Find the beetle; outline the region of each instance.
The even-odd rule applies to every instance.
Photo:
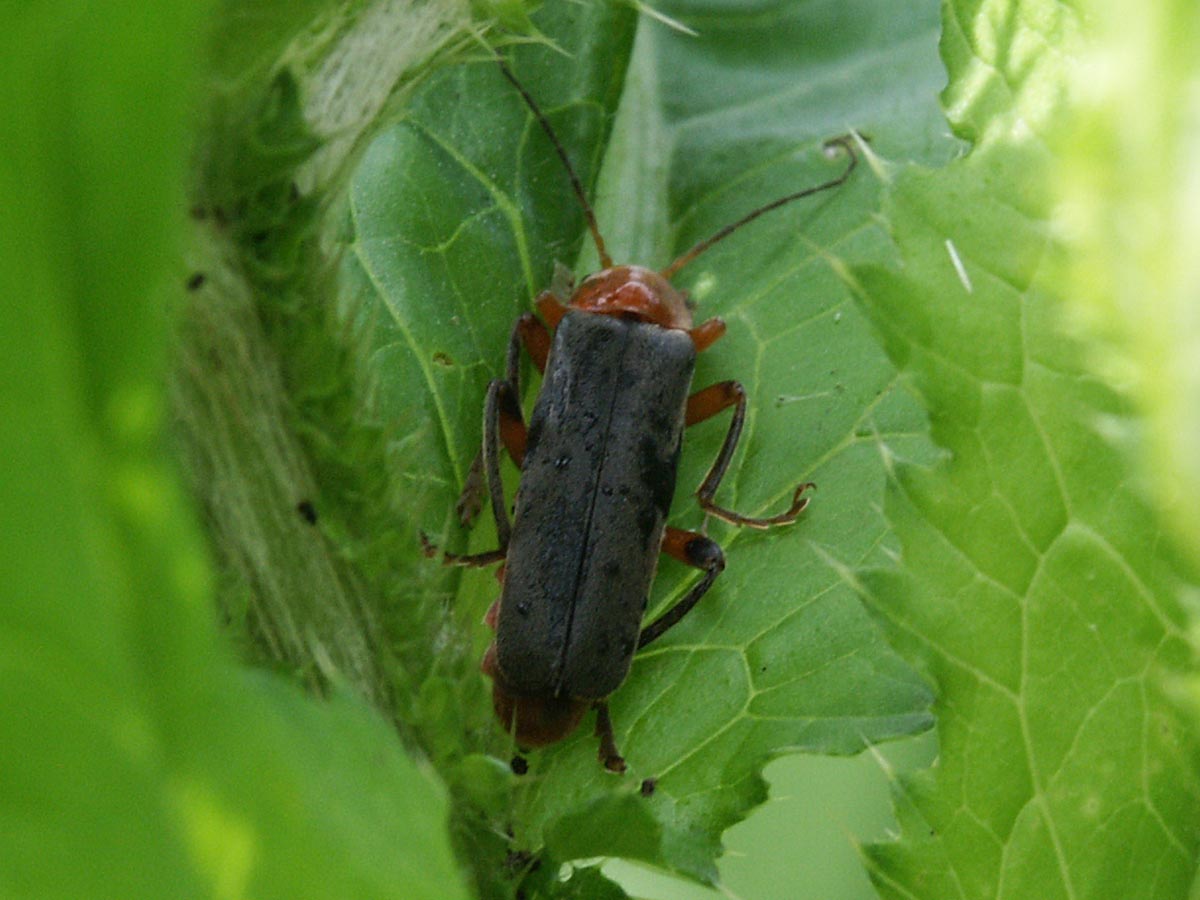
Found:
[[[696,356],[725,334],[725,322],[715,317],[695,326],[687,295],[670,284],[671,277],[711,246],[764,213],[845,183],[858,162],[849,134],[826,143],[845,152],[849,160],[839,176],[763,205],[697,244],[660,271],[633,265],[615,265],[607,252],[590,203],[564,149],[538,105],[501,57],[498,66],[522,97],[564,164],[603,268],[580,283],[565,305],[553,291],[543,291],[534,302],[540,317],[528,311],[517,319],[508,341],[505,376],[488,384],[481,455],[483,484],[469,477],[460,510],[473,490],[485,489],[496,527],[498,549],[474,555],[442,554],[445,565],[483,566],[500,563],[501,594],[484,618],[496,634],[480,667],[493,681],[493,706],[500,721],[524,750],[550,745],[574,732],[588,711],[595,708],[600,760],[609,771],[624,772],[625,762],[617,749],[607,699],[627,677],[635,652],[656,640],[694,608],[726,566],[721,546],[704,534],[667,526],[684,429],[732,407],[732,419],[717,456],[695,494],[703,512],[734,524],[761,529],[794,523],[807,504],[811,482],[796,486],[788,509],[769,517],[746,516],[716,504],[714,497],[737,446],[746,413],[747,395],[740,382],[724,381],[690,394]],[[645,628],[641,625],[661,552],[703,572],[683,597]],[[542,384],[527,426],[521,409],[520,362],[522,348],[542,375]],[[520,470],[513,520],[509,520],[499,468],[501,445]],[[432,558],[440,551],[422,534],[424,552]]]

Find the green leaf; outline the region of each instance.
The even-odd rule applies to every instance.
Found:
[[[1200,128],[1193,91],[1200,58],[1200,8],[1190,3],[1159,4],[1147,16],[1139,5],[1113,1],[1100,7],[1089,43],[1088,64],[1071,72],[1072,110],[1055,143],[1060,159],[1055,175],[1062,207],[1056,219],[1072,245],[1064,273],[1074,310],[1102,340],[1092,343],[1089,361],[1101,374],[1127,390],[1145,418],[1144,477],[1149,479],[1155,502],[1178,532],[1183,551],[1200,560],[1200,507],[1187,499],[1200,495],[1200,378],[1195,362],[1200,356],[1200,323],[1194,313],[1200,289],[1200,269],[1194,249],[1200,237],[1200,185],[1194,177]],[[1127,27],[1139,15],[1140,28]]]
[[[4,574],[0,632],[0,895],[28,897],[465,897],[445,829],[446,803],[440,787],[403,752],[393,732],[359,699],[313,700],[280,679],[235,665],[213,626],[209,563],[164,438],[167,406],[163,384],[170,319],[185,280],[178,266],[188,129],[206,17],[204,4],[29,4],[7,15],[0,43],[0,95],[6,102],[6,138],[0,145],[0,367],[4,430],[0,435],[0,550]]]
[[[628,682],[612,699],[617,738],[632,770],[621,780],[600,769],[590,728],[533,758],[507,812],[516,848],[566,860],[612,854],[637,857],[710,881],[722,831],[765,798],[762,764],[785,751],[853,753],[876,741],[929,727],[927,688],[884,644],[841,574],[845,568],[887,559],[892,546],[880,508],[886,476],[880,442],[917,459],[926,456],[923,415],[886,361],[838,275],[847,263],[887,259],[891,248],[872,218],[878,183],[864,164],[847,188],[773,214],[714,250],[680,276],[704,315],[723,315],[730,332],[701,362],[696,386],[735,376],[746,384],[753,406],[737,459],[718,496],[729,505],[757,514],[780,509],[797,483],[812,479],[821,486],[800,525],[772,533],[740,533],[714,521],[710,530],[727,549],[730,566],[706,601],[667,638],[637,659]],[[515,69],[547,113],[586,185],[600,176],[598,215],[621,259],[657,265],[764,201],[835,176],[845,162],[823,156],[822,143],[854,126],[871,135],[877,153],[937,162],[952,153],[933,95],[941,79],[935,52],[936,20],[928,3],[895,8],[866,2],[841,7],[738,14],[715,4],[663,9],[703,33],[700,40],[643,22],[611,144],[603,143],[627,51],[628,15],[601,6],[542,11],[535,23],[570,59],[538,45],[511,49]],[[417,526],[454,551],[468,546],[453,519],[453,502],[479,444],[481,402],[488,379],[500,375],[511,323],[550,282],[555,261],[574,266],[585,231],[561,164],[516,94],[485,59],[435,73],[367,150],[351,184],[352,244],[342,272],[342,316],[353,327],[360,378],[371,385],[371,413],[393,433],[392,514],[414,549]],[[469,630],[477,655],[488,637],[477,623],[497,592],[488,573],[437,575],[429,565],[412,579],[439,577],[452,588],[453,629]],[[688,496],[715,456],[725,425],[700,425],[685,449],[675,522],[694,529],[702,519]],[[429,753],[441,758],[464,739],[417,708],[410,717]],[[429,617],[392,638],[412,646],[403,680],[411,679],[442,621]],[[694,581],[695,573],[665,560],[650,605],[663,609]],[[460,641],[436,665],[459,704],[480,676],[462,666]],[[493,723],[469,719],[490,733],[468,732],[465,748],[506,758],[514,752]],[[482,551],[495,539],[484,526],[468,545]],[[658,778],[653,798],[637,792],[644,777]]]
[[[931,772],[902,780],[896,794],[903,840],[868,849],[875,884],[886,897],[1184,897],[1192,883],[1200,837],[1200,783],[1195,725],[1168,700],[1175,677],[1195,663],[1179,598],[1184,575],[1126,453],[1129,404],[1088,370],[1089,350],[1068,325],[1062,266],[1046,264],[1072,248],[1053,239],[1050,141],[1069,112],[1071,64],[1087,46],[1073,9],[1053,2],[947,4],[942,49],[952,79],[944,97],[957,132],[978,141],[969,156],[937,172],[912,168],[894,180],[883,208],[904,263],[898,268],[867,266],[855,270],[865,307],[930,410],[934,437],[948,455],[933,468],[896,460],[885,511],[902,543],[903,571],[866,571],[862,576],[868,600],[898,647],[936,683],[940,763]]]

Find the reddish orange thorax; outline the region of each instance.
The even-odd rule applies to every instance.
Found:
[[[638,266],[615,266],[591,275],[580,284],[571,297],[570,306],[594,313],[629,316],[664,327],[685,330],[692,329],[692,315],[683,293],[672,286],[669,281],[657,272]]]

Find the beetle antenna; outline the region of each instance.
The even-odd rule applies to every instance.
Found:
[[[581,205],[602,265],[606,269],[612,267],[613,262],[607,251],[598,227],[594,212],[586,196],[581,183],[566,152],[547,119],[531,95],[516,77],[503,58],[497,56],[497,62],[502,72],[518,91],[551,141],[569,176],[572,186]]]
[[[858,158],[853,145],[851,135],[844,135],[830,140],[824,145],[826,149],[837,147],[842,149],[849,157],[848,164],[842,173],[836,177],[823,183],[780,198],[756,209],[737,221],[722,228],[709,237],[699,242],[677,258],[660,273],[665,278],[670,279],[681,269],[714,245],[742,227],[764,214],[789,203],[841,185],[846,181],[857,166]]]

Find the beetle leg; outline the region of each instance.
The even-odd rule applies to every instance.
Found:
[[[645,647],[672,627],[686,615],[709,589],[726,566],[723,552],[717,543],[701,534],[667,526],[661,551],[684,563],[704,571],[705,575],[686,595],[641,632],[638,643],[638,649]]]
[[[512,396],[520,398],[520,350],[523,345],[539,372],[544,372],[547,362],[550,344],[550,335],[545,325],[531,313],[525,313],[518,318],[511,332],[506,357],[506,381],[511,387]],[[483,467],[484,451],[482,447],[472,462],[455,508],[461,524],[466,527],[472,523],[481,509],[485,487]],[[511,457],[519,467],[523,461],[524,449],[524,426],[518,402],[516,406],[516,423],[511,415],[501,419],[501,438]]]
[[[489,386],[485,411],[485,424],[483,450],[484,456],[484,466],[497,535],[499,552],[506,553],[511,533],[511,525],[509,521],[499,469],[499,442],[501,438],[518,466],[523,462],[526,440],[526,431],[519,404],[511,384],[505,381],[493,380]]]
[[[540,374],[545,372],[551,341],[549,332],[545,324],[534,315],[527,312],[518,318],[510,338],[506,362],[506,375],[519,397],[519,351],[522,344]]]
[[[482,508],[485,486],[483,476],[483,452],[481,447],[473,459],[468,471],[463,487],[455,504],[455,511],[462,527],[469,527],[475,520]]]
[[[620,774],[625,772],[626,765],[616,746],[612,722],[606,700],[595,701],[594,707],[597,713],[595,735],[600,738],[598,757],[607,770]]]
[[[691,329],[687,332],[692,339],[697,352],[702,352],[712,345],[718,339],[723,336],[726,330],[725,322],[719,318],[710,318],[698,326]]]
[[[527,436],[526,428],[511,385],[507,381],[496,379],[490,383],[485,406],[483,447],[482,452],[483,468],[497,534],[498,546],[496,550],[474,555],[443,553],[443,563],[447,565],[468,566],[484,566],[503,560],[506,555],[511,529],[499,469],[499,444],[502,440],[518,466],[523,459]],[[422,532],[420,536],[425,555],[432,557],[439,551]]]
[[[730,406],[736,407],[729,429],[716,459],[696,493],[701,509],[730,523],[759,529],[793,523],[808,503],[808,498],[802,495],[815,484],[810,483],[800,484],[795,490],[791,504],[785,512],[769,517],[749,517],[716,505],[712,499],[730,463],[743,427],[746,407],[745,389],[737,381],[727,381],[710,386],[689,397],[686,405],[685,424],[689,426],[707,419]]]
[[[499,549],[478,554],[468,555],[456,554],[441,550],[431,542],[425,532],[420,532],[419,536],[423,552],[426,557],[432,558],[441,553],[443,564],[452,566],[483,567],[505,560],[505,552]]]
[[[550,329],[556,329],[559,323],[567,312],[568,307],[562,303],[552,291],[543,291],[535,300],[536,307]]]

